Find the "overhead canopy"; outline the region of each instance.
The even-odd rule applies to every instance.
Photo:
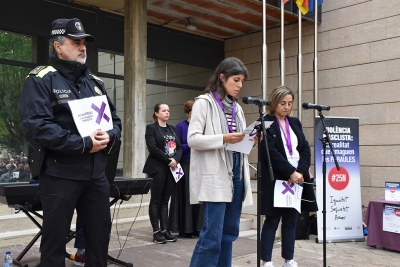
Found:
[[[192,33],[218,39],[225,39],[260,31],[262,30],[262,1],[250,0],[151,0],[147,0],[147,22],[183,31],[189,31]],[[124,15],[124,0],[73,0],[72,2],[97,7],[105,11]],[[280,25],[280,8],[271,4],[266,4],[266,27],[272,27]],[[293,23],[298,21],[297,15],[289,11],[285,11],[285,23]],[[191,31],[185,27],[189,22],[198,28]],[[279,1],[267,1],[268,3],[277,2]]]

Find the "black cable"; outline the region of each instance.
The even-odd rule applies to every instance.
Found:
[[[117,237],[119,244],[119,248],[121,252],[121,244],[119,236],[118,225],[118,217],[121,204],[123,202],[121,199],[121,202],[119,203],[116,219],[116,225]],[[118,260],[118,257],[117,258]]]
[[[118,193],[118,199],[121,199],[120,203],[118,207],[116,219],[116,224],[117,238],[119,242],[118,222],[118,216],[121,204],[123,202],[121,198],[122,198],[120,191],[117,185],[113,184],[110,185],[114,186],[117,189]],[[111,226],[114,219],[114,217],[116,209],[116,205],[117,201],[116,201],[113,206],[114,206],[113,212],[111,220]],[[120,250],[121,248],[121,244],[119,241],[120,245]],[[128,188],[129,191],[129,186]],[[129,183],[127,184],[129,185]]]
[[[117,259],[118,259],[122,252],[125,246],[130,232],[133,227],[134,223],[135,223],[139,213],[142,207],[144,193],[146,188],[151,182],[149,180],[144,187],[141,196],[140,204],[136,215],[133,222],[132,223],[130,227],[126,236],[125,242],[124,243],[122,247],[122,249],[120,245],[120,250],[116,258]],[[117,231],[118,240],[119,242],[119,237],[118,230]],[[128,193],[129,191],[129,185],[128,187]]]
[[[116,188],[118,192],[118,198],[121,198],[120,190],[119,190],[118,186],[114,185],[116,184],[112,184],[110,185],[116,187]],[[114,207],[113,214],[111,220],[111,225],[112,223],[114,218],[115,212],[116,203],[115,205],[114,203]]]

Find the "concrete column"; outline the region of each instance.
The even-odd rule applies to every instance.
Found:
[[[124,63],[124,107],[123,140],[124,169],[123,176],[127,178],[137,178],[144,177],[142,171],[145,160],[145,154],[146,102],[146,70],[147,48],[147,0],[125,0],[124,5],[125,14],[124,23]]]
[[[47,38],[39,37],[33,37],[32,40],[32,62],[38,63],[36,64],[39,65],[44,65],[44,66],[48,64],[49,54],[49,42]]]

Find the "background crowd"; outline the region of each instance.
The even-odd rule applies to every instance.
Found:
[[[31,178],[31,174],[30,169],[28,163],[28,158],[22,153],[13,157],[9,155],[6,155],[0,158],[0,183],[17,182],[29,182]]]

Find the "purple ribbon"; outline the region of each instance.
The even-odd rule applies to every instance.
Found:
[[[236,103],[233,97],[232,114],[232,118],[230,124],[229,122],[226,118],[225,116],[225,120],[226,119],[229,131],[231,134],[233,131],[233,127],[232,127],[234,119],[235,119],[236,109]],[[214,90],[212,93],[215,99],[222,110],[225,115],[225,113],[224,107],[220,99]]]
[[[98,114],[96,121],[97,124],[100,124],[102,118],[104,118],[108,123],[110,119],[104,112],[106,105],[103,101],[100,109],[93,103],[92,104],[91,108],[95,110],[95,111],[99,113]]]
[[[285,131],[282,126],[278,118],[276,117],[278,123],[280,128],[282,131],[284,135],[289,152],[290,156],[294,155],[293,154],[292,144],[291,141],[290,132],[289,123],[287,117],[285,117],[285,121],[286,131],[288,133],[285,133]]]
[[[179,170],[175,173],[178,175],[178,179],[180,179],[180,176],[184,173],[181,172],[181,168],[179,168]]]
[[[282,182],[282,184],[285,188],[282,192],[283,196],[286,192],[292,193],[290,194],[294,195],[294,190],[293,192],[292,187],[295,185],[292,183],[288,186],[286,182]]]

